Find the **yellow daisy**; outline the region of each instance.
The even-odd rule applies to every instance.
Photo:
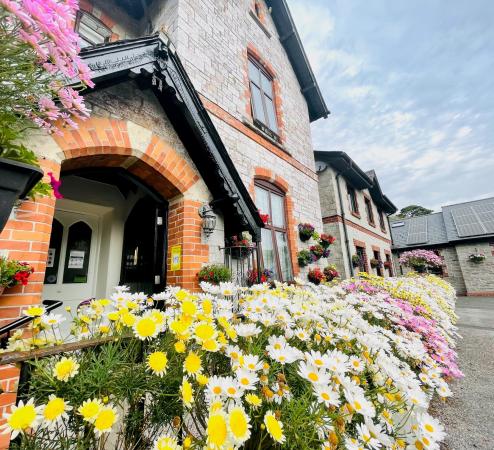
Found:
[[[283,425],[281,421],[277,420],[273,412],[268,410],[264,417],[264,423],[268,432],[273,439],[277,442],[282,444],[286,439],[283,432]]]
[[[147,365],[150,370],[156,375],[162,377],[166,372],[168,365],[168,360],[167,355],[163,352],[157,351],[150,354],[147,359]]]
[[[40,406],[36,407],[34,404],[34,399],[30,399],[25,405],[21,399],[18,405],[13,405],[10,413],[4,413],[3,417],[7,422],[0,428],[12,432],[11,439],[14,439],[20,433],[31,429],[35,429],[39,424],[41,420],[41,411],[44,407]]]
[[[61,381],[67,382],[71,378],[72,378],[78,373],[79,365],[75,359],[71,358],[64,357],[55,364],[53,371],[53,376]]]
[[[111,432],[111,429],[118,419],[118,415],[115,408],[111,406],[102,407],[94,421],[94,432],[98,437],[105,433]]]

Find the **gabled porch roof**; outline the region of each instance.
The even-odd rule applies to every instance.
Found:
[[[92,71],[96,89],[120,82],[125,78],[136,79],[146,88],[152,89],[191,157],[214,198],[212,204],[223,213],[230,233],[249,231],[255,240],[260,240],[260,229],[263,224],[256,207],[241,179],[220,137],[191,82],[178,56],[164,35],[157,34],[152,36],[103,44],[82,50],[80,55]]]

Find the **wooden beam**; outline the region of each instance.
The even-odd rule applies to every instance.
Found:
[[[0,354],[0,365],[12,364],[26,361],[34,359],[39,359],[63,353],[73,352],[74,351],[97,346],[103,344],[114,341],[115,342],[123,339],[127,339],[131,337],[129,334],[125,336],[113,336],[90,339],[43,348],[27,351],[17,351]]]

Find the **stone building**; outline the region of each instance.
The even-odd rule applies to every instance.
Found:
[[[0,321],[5,324],[20,316],[24,308],[45,299],[61,299],[68,305],[77,305],[81,300],[108,295],[116,284],[129,284],[133,289],[150,293],[162,290],[166,283],[197,289],[197,271],[206,263],[223,261],[222,249],[228,239],[247,231],[255,242],[261,242],[260,264],[273,271],[276,279],[289,280],[299,273],[296,255],[303,244],[298,240],[297,224],[311,221],[320,232],[322,225],[310,128],[310,123],[329,114],[285,1],[147,0],[82,0],[74,26],[81,36],[82,56],[92,71],[95,88],[82,93],[92,115],[75,130],[64,130],[61,136],[35,132],[25,144],[35,151],[45,172],[61,178],[63,199],[45,198],[23,202],[13,213],[0,238],[1,255],[28,262],[35,268],[28,285],[6,290],[0,301]],[[215,223],[211,234],[204,232],[204,215],[213,215]],[[15,380],[15,368],[3,367],[0,378]],[[270,215],[265,225],[258,212]],[[6,406],[3,398],[0,411]]]
[[[43,199],[23,202],[1,236],[0,247],[12,257],[34,264],[36,271],[29,286],[6,293],[3,305],[16,306],[39,302],[41,297],[76,302],[86,298],[105,296],[118,283],[130,284],[132,288],[152,292],[163,288],[165,282],[191,288],[197,287],[196,275],[202,264],[224,260],[220,251],[227,239],[247,231],[255,241],[262,241],[261,264],[273,271],[276,279],[288,280],[298,273],[296,254],[301,244],[296,234],[297,223],[309,221],[322,228],[309,123],[329,114],[285,2],[171,0],[146,2],[82,0],[75,25],[84,48],[81,54],[92,71],[96,87],[83,94],[92,112],[89,120],[79,123],[79,130],[65,130],[62,136],[35,134],[27,144],[41,157],[43,168],[61,177],[63,200]],[[199,209],[205,205],[216,214],[215,231],[209,236],[204,235]],[[271,217],[264,226],[257,210]],[[15,317],[20,311],[10,308],[8,319]],[[179,264],[172,264],[172,247],[176,253]]]
[[[422,216],[403,219],[394,219],[391,223],[391,229],[393,241],[393,254],[395,265],[401,274],[408,272],[409,268],[401,266],[398,260],[400,256],[404,251],[418,248],[432,250],[443,258],[444,264],[441,268],[432,270],[437,274],[443,277],[453,285],[459,295],[478,296],[494,296],[494,198],[443,206],[440,212]],[[473,262],[469,256],[480,254],[485,255],[483,261]]]
[[[315,151],[316,166],[319,177],[319,191],[324,233],[330,234],[336,238],[336,242],[332,247],[330,262],[335,264],[342,277],[347,278],[359,271],[364,271],[384,276],[390,276],[394,275],[391,252],[391,239],[388,216],[396,212],[396,208],[390,200],[383,194],[376,175],[373,170],[366,172],[359,168],[356,164],[346,153],[333,151],[329,152]],[[371,264],[371,260],[378,263],[374,268]]]

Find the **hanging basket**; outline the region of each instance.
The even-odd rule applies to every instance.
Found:
[[[0,158],[0,232],[2,231],[10,216],[12,210],[17,200],[25,198],[31,189],[40,181],[43,176],[43,171],[38,167],[22,163],[12,160],[4,158]]]

